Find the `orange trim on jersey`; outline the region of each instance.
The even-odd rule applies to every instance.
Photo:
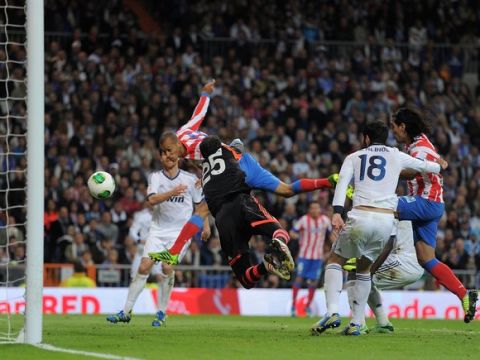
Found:
[[[226,149],[231,152],[235,159],[236,160],[238,161],[239,160],[242,158],[242,154],[240,154],[237,152],[231,147],[225,144],[222,144],[222,146]]]
[[[250,225],[253,227],[259,226],[268,223],[274,223],[279,222],[274,218],[269,219],[263,220],[252,222]]]

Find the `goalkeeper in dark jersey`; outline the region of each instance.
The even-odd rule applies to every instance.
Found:
[[[219,234],[222,249],[228,258],[229,264],[242,286],[248,289],[254,287],[263,276],[270,272],[275,274],[288,281],[294,268],[294,263],[287,245],[289,238],[288,232],[280,226],[279,222],[250,194],[251,189],[245,182],[245,173],[240,169],[238,162],[242,155],[229,146],[223,144],[217,136],[208,136],[201,143],[200,150],[204,159],[202,165],[202,181],[205,198],[211,213],[214,217]],[[255,265],[250,264],[248,243],[252,235],[262,235],[271,239],[267,244],[267,251],[262,263]]]

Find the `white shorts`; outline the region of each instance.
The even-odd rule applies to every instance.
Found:
[[[167,236],[159,234],[154,231],[150,231],[147,238],[144,248],[143,253],[143,257],[148,257],[148,253],[155,252],[161,252],[167,250],[172,247],[175,242],[178,236]],[[179,263],[183,259],[190,244],[192,240],[189,240],[184,246],[181,251],[179,255]]]
[[[363,256],[367,258],[373,262],[379,255],[388,241],[393,231],[395,220],[393,214],[374,212],[356,209],[352,209],[348,214],[345,228],[340,233],[337,240],[333,246],[333,251],[340,256],[347,259],[352,258],[359,258]]]
[[[409,257],[403,257],[394,255],[388,257],[386,261],[382,264],[372,278],[373,284],[382,290],[402,288],[419,280],[422,276],[425,270],[419,265],[417,260]]]

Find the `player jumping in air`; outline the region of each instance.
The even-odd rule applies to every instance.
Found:
[[[436,238],[438,223],[444,212],[443,191],[443,180],[440,175],[431,173],[421,175],[414,172],[408,172],[403,175],[412,179],[408,181],[409,196],[400,196],[397,209],[400,220],[408,220],[412,221],[413,232],[417,257],[420,264],[445,287],[459,298],[465,312],[464,322],[468,323],[474,319],[478,294],[476,290],[468,291],[448,266],[438,260],[435,256]],[[419,159],[434,160],[439,158],[438,152],[426,136],[429,130],[424,118],[416,111],[401,107],[392,117],[392,131],[397,141],[405,144],[407,153]]]
[[[284,279],[289,280],[294,267],[294,263],[287,245],[289,238],[288,232],[282,228],[277,220],[269,214],[265,208],[250,194],[251,189],[245,182],[245,173],[239,168],[239,161],[240,155],[232,148],[223,144],[217,136],[207,136],[199,146],[204,159],[202,165],[202,180],[205,199],[212,215],[214,216],[220,239],[222,251],[228,258],[229,265],[244,288],[250,289],[268,273],[273,273]],[[268,237],[267,250],[262,263],[255,265],[251,265],[249,253],[249,240],[254,235],[262,235]]]
[[[360,330],[368,297],[371,289],[371,264],[379,255],[393,232],[395,224],[394,213],[398,201],[395,193],[400,173],[403,169],[414,169],[418,172],[439,172],[441,167],[446,168],[448,164],[443,159],[438,159],[438,163],[416,159],[391,147],[385,145],[388,134],[388,126],[383,121],[373,121],[366,124],[363,131],[365,148],[347,156],[342,165],[333,201],[334,213],[332,220],[332,225],[335,232],[341,231],[328,259],[325,272],[325,290],[327,309],[326,315],[311,328],[312,334],[320,334],[330,328],[338,327],[341,321],[338,313],[339,299],[343,284],[343,268],[348,258],[357,258],[357,265],[352,314],[352,319],[342,332],[346,335],[361,335]],[[342,219],[347,187],[353,177],[354,181],[353,209],[349,211],[346,226]]]
[[[162,171],[154,172],[149,179],[147,201],[153,208],[152,220],[140,264],[137,272],[130,284],[126,301],[123,310],[116,314],[108,316],[107,320],[114,323],[130,321],[133,307],[138,297],[144,288],[148,277],[155,263],[147,255],[148,253],[162,251],[172,246],[183,226],[191,216],[195,206],[203,201],[202,190],[196,186],[197,177],[178,168],[179,158],[172,155],[168,156],[162,150],[161,155]],[[162,263],[161,274],[164,278],[160,285],[159,298],[159,309],[151,325],[157,327],[164,324],[166,317],[166,310],[174,283],[174,271],[171,265]],[[179,258],[182,258],[189,244],[188,241],[181,250]],[[202,238],[206,239],[209,235],[209,226],[205,226],[206,232],[202,233]],[[162,148],[163,139],[159,141]]]
[[[171,155],[193,160],[204,160],[200,151],[200,144],[207,135],[199,130],[208,108],[211,94],[214,90],[215,81],[213,80],[203,87],[200,100],[195,109],[191,119],[175,133],[171,133],[165,134],[164,150],[169,157]],[[264,190],[276,193],[281,196],[289,197],[299,193],[321,189],[334,187],[334,181],[330,178],[310,179],[300,179],[291,184],[287,184],[281,181],[272,174],[260,166],[256,160],[249,154],[244,154],[238,162],[239,167],[246,175],[246,183],[250,188]],[[198,232],[202,229],[203,220],[208,216],[209,210],[205,203],[198,206],[194,214],[184,227],[172,247],[166,251],[159,253],[152,254],[152,259],[172,264],[178,263],[178,255],[186,242]]]
[[[308,288],[308,296],[305,308],[307,315],[311,315],[310,305],[314,297],[318,281],[320,278],[324,259],[324,255],[329,250],[330,244],[328,240],[331,229],[331,223],[329,217],[323,214],[319,202],[311,202],[309,206],[308,213],[300,218],[294,225],[291,232],[292,236],[299,236],[299,243],[300,247],[299,256],[297,262],[297,275],[292,287],[292,302],[291,315],[296,317],[296,298],[304,280],[306,281]]]

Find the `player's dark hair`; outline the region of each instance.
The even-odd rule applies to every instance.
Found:
[[[371,144],[385,144],[388,137],[389,128],[385,122],[381,120],[373,120],[366,123],[363,128],[363,135],[369,137]]]
[[[173,132],[165,132],[160,136],[159,143],[160,148],[162,148],[162,144],[168,139],[169,140],[176,141],[174,142],[178,141],[178,139],[177,135]]]
[[[77,260],[73,263],[74,267],[74,272],[77,273],[81,273],[86,271],[85,268],[81,262]]]
[[[203,157],[206,158],[210,155],[214,153],[221,147],[222,143],[219,137],[217,136],[208,136],[201,142],[200,147],[200,151]]]
[[[400,108],[393,114],[392,118],[396,125],[405,124],[405,130],[407,134],[412,140],[423,133],[428,134],[430,131],[430,126],[426,121],[424,116],[419,111],[409,108]]]

